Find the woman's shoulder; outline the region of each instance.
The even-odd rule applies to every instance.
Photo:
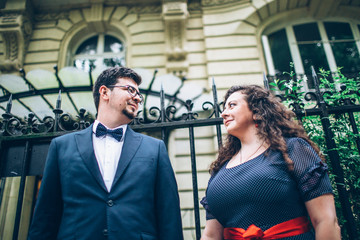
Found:
[[[298,164],[302,165],[305,164],[312,165],[322,161],[319,155],[313,147],[306,140],[302,138],[298,138],[294,137],[295,138],[291,138],[287,139],[287,144],[288,152],[289,156],[296,166]]]
[[[291,137],[289,138],[285,138],[285,140],[287,144],[288,147],[300,146],[303,147],[309,147],[311,146],[305,139],[297,137]]]

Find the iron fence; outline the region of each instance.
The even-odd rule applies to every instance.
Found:
[[[43,170],[47,151],[52,138],[74,131],[80,130],[89,126],[93,120],[87,113],[85,109],[80,109],[76,118],[64,113],[61,107],[60,92],[54,110],[53,108],[54,117],[47,116],[41,120],[35,117],[35,113],[29,113],[25,119],[19,119],[11,114],[12,102],[12,96],[8,96],[9,100],[5,112],[0,120],[0,175],[2,179],[0,189],[0,205],[2,197],[4,185],[7,177],[20,176],[20,184],[13,235],[13,239],[18,239],[26,176],[41,176]],[[197,113],[193,111],[193,102],[189,100],[183,103],[188,111],[180,116],[176,116],[177,108],[173,105],[165,106],[165,98],[163,89],[160,90],[160,107],[151,107],[148,112],[144,112],[134,119],[130,125],[135,131],[147,132],[160,131],[162,139],[166,142],[171,129],[187,128],[189,132],[189,140],[193,195],[196,239],[200,239],[201,231],[198,190],[194,128],[204,126],[215,126],[218,146],[222,146],[222,137],[221,128],[222,120],[220,116],[222,103],[218,102],[216,85],[213,80],[212,92],[213,96],[213,102],[206,102],[202,103],[203,111],[209,114],[204,118],[199,118]],[[320,116],[322,125],[324,131],[331,165],[336,177],[336,184],[343,214],[346,221],[346,229],[350,239],[357,239],[358,236],[354,218],[345,184],[343,170],[340,164],[340,159],[330,126],[329,115],[334,114],[348,114],[354,134],[358,134],[358,125],[354,119],[354,112],[360,112],[360,106],[350,99],[344,102],[343,106],[337,107],[328,106],[324,101],[322,92],[319,87],[316,74],[312,74],[317,91],[305,93],[317,102],[316,106],[310,109],[305,109],[303,104],[299,102],[291,105],[298,119],[312,115]],[[359,138],[357,138],[357,146],[360,153],[360,145]],[[263,83],[268,87],[266,76]]]

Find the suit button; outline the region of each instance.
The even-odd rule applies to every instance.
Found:
[[[112,207],[114,204],[115,203],[111,200],[107,200],[109,201],[107,203],[109,207]]]
[[[103,235],[106,236],[108,236],[108,230],[106,229],[103,230]]]

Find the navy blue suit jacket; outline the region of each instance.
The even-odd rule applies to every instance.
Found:
[[[173,171],[163,141],[135,132],[129,127],[126,132],[122,151],[117,170],[111,190],[108,192],[103,181],[93,149],[91,124],[89,128],[53,139],[50,145],[41,186],[34,213],[28,239],[33,240],[71,239],[96,240],[106,239],[115,240],[135,240],[139,239],[150,240],[183,240],[178,191]]]

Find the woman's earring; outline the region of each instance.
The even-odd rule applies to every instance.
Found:
[[[254,121],[256,129],[257,128],[259,127],[258,121],[254,115]]]

